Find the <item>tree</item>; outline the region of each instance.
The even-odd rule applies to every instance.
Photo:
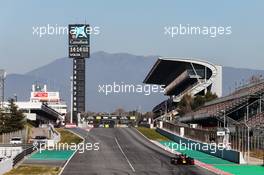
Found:
[[[192,107],[193,100],[192,96],[188,94],[185,94],[181,100],[178,105],[178,109],[179,107],[178,111],[180,115],[184,115],[184,114],[192,111],[191,105]]]
[[[194,110],[200,107],[201,106],[203,106],[206,101],[206,98],[200,95],[196,96],[195,96],[193,100],[192,104],[191,108],[192,106],[192,110]]]
[[[6,129],[6,119],[4,111],[4,109],[0,107],[0,134],[5,133]]]
[[[7,117],[6,123],[8,132],[10,132],[20,130],[24,128],[25,122],[25,117],[22,111],[18,109],[18,108],[14,102],[14,99],[10,99],[9,102],[7,109],[7,113],[6,117]]]
[[[179,101],[178,107],[178,111],[181,116],[187,113],[197,109],[202,106],[207,102],[208,102],[217,98],[217,96],[216,94],[212,94],[210,91],[206,91],[208,92],[204,95],[205,96],[199,95],[192,97],[192,96],[188,94],[184,95],[180,102]]]
[[[212,92],[208,91],[207,92],[204,97],[205,97],[205,102],[208,102],[214,100],[215,99],[219,97],[214,93],[214,95]]]

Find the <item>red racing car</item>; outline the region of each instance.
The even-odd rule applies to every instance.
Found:
[[[189,157],[185,154],[175,154],[175,157],[171,157],[171,164],[178,165],[194,165],[195,163],[193,158]]]

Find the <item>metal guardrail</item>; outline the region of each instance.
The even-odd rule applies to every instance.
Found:
[[[33,146],[29,146],[31,147],[27,148],[13,158],[13,167],[19,162],[26,156],[30,154],[34,151],[34,147]]]

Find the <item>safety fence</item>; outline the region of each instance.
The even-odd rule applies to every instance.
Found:
[[[243,153],[244,157],[248,152],[251,156],[256,157],[262,159],[264,155],[264,136],[262,132],[264,132],[263,129],[258,131],[258,130],[253,131],[252,129],[242,125],[243,126],[238,126],[235,128],[235,132],[231,132],[229,136],[229,140],[232,149],[237,150]]]
[[[254,132],[249,128],[244,125],[240,125],[229,129],[231,130],[227,138],[231,149],[234,150],[238,151],[242,153],[244,157],[248,154],[253,157],[257,157],[258,158],[263,159],[264,153],[264,131],[263,129],[258,131],[254,130]],[[184,133],[184,137],[206,143],[211,143],[213,142],[217,144],[222,143],[223,143],[223,136],[217,136],[217,128],[211,129],[192,128],[173,123],[167,122],[163,122],[163,128],[179,135],[183,134],[182,132],[181,134],[181,128],[184,128]]]

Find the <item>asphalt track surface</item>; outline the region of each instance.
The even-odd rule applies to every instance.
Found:
[[[100,149],[97,151],[86,151],[82,154],[77,152],[69,162],[61,175],[211,175],[214,174],[200,167],[196,166],[180,165],[176,166],[170,164],[170,154],[150,142],[141,135],[133,128],[95,128],[88,132],[84,130],[75,128],[77,129],[71,129],[85,138],[85,142],[93,143],[98,142]]]

